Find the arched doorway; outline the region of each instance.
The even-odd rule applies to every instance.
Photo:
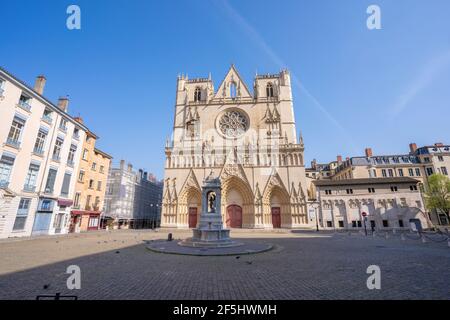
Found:
[[[232,228],[242,228],[242,207],[241,207],[237,205],[231,205],[227,207],[226,223],[227,227]]]

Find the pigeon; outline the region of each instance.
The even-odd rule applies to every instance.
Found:
[[[246,261],[247,264],[250,265],[252,264],[252,261]]]
[[[240,259],[240,256],[237,256],[236,259]]]
[[[118,254],[121,252],[119,251],[114,252],[117,254]]]
[[[45,290],[49,288],[50,286],[50,284],[46,284],[43,286],[43,290],[44,288]]]

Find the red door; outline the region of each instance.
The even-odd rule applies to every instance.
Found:
[[[281,228],[281,211],[279,207],[274,207],[271,209],[272,215],[272,220],[273,228]]]
[[[240,206],[236,205],[230,205],[227,209],[227,218],[226,223],[227,227],[232,228],[242,228],[242,209]]]
[[[189,208],[189,228],[196,228],[197,226],[197,208]]]

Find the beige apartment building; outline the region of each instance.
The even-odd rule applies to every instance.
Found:
[[[56,105],[43,96],[46,83],[44,75],[37,77],[34,87],[29,86],[7,71],[0,68],[0,238],[17,237],[45,234],[60,234],[68,232],[68,225],[75,187],[75,178],[81,158],[81,146],[88,128],[71,117],[68,113],[68,98],[62,97]]]
[[[395,177],[393,178],[374,178],[343,180],[318,180],[314,182],[317,189],[317,197],[318,211],[316,217],[312,222],[317,224],[320,229],[337,230],[376,230],[409,229],[413,223],[420,228],[431,228],[430,218],[425,210],[422,196],[418,185],[420,180],[407,177]]]
[[[82,145],[82,154],[75,187],[75,193],[69,232],[82,232],[94,230],[98,230],[100,226],[100,218],[104,205],[107,181],[112,157],[106,153],[96,148],[96,144],[98,137],[93,133],[88,131]],[[75,118],[79,123],[83,123],[82,118]]]
[[[377,178],[391,179],[396,178],[412,178],[418,181],[419,188],[426,184],[429,176],[436,173],[448,176],[450,168],[450,145],[439,143],[418,148],[415,143],[410,143],[410,151],[408,154],[386,155],[374,155],[371,148],[365,149],[365,156],[346,158],[344,162],[341,156],[337,156],[337,160],[327,164],[317,165],[314,161],[310,168],[306,168],[306,177],[308,184],[308,196],[310,201],[314,202],[317,198],[316,181],[320,180],[339,181],[343,183],[347,183],[352,180],[365,179],[370,179],[366,181],[376,181]],[[449,222],[445,214],[440,214],[436,212],[431,212],[429,216],[432,222],[437,225],[448,225]]]

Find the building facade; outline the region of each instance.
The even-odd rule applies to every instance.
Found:
[[[162,223],[163,227],[192,228],[196,227],[201,211],[201,185],[203,180],[211,174],[221,180],[222,190],[222,213],[224,226],[232,228],[293,228],[307,226],[305,169],[303,160],[304,146],[302,138],[297,136],[292,97],[290,75],[287,69],[272,75],[257,75],[254,80],[252,93],[248,88],[233,65],[231,67],[216,91],[211,76],[207,78],[190,79],[186,76],[178,76],[172,138],[167,141],[165,151],[166,157],[162,215]]]
[[[105,225],[111,228],[127,229],[130,228],[155,228],[160,226],[161,220],[161,206],[163,185],[152,176],[142,170],[135,172],[131,164],[125,167],[125,161],[121,160],[119,167],[111,168],[108,179],[107,190],[105,201],[105,212],[103,217]]]
[[[61,98],[56,106],[43,96],[46,79],[42,76],[37,78],[33,89],[3,69],[0,69],[0,191],[0,238],[17,237],[33,235],[67,233],[75,187],[75,179],[81,157],[82,143],[88,130],[84,125],[77,122],[67,113],[69,99]]]
[[[96,144],[98,137],[88,130],[82,146],[82,154],[76,182],[74,200],[71,216],[70,227],[69,232],[81,232],[94,230],[98,230],[100,226],[100,218],[104,205],[107,181],[112,157],[104,152],[96,148]],[[78,122],[83,123],[82,118],[75,118]]]
[[[425,211],[423,199],[418,185],[420,180],[407,177],[398,177],[394,178],[374,178],[343,180],[318,180],[314,182],[317,190],[318,213],[316,222],[321,229],[338,230],[362,230],[366,222],[366,228],[375,230],[410,229],[410,222],[419,221],[422,228],[431,228],[429,216]]]

